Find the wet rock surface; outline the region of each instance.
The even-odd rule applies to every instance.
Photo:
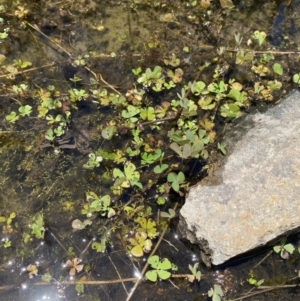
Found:
[[[216,169],[203,181],[189,190],[185,204],[180,212],[179,233],[182,237],[199,246],[206,258],[210,258],[212,264],[217,265],[221,264],[236,256],[264,245],[280,236],[297,232],[300,226],[300,207],[299,203],[300,187],[300,94],[297,90],[291,94],[280,103],[263,114],[259,113],[247,116],[244,120],[228,133],[225,139],[228,154],[221,166]]]

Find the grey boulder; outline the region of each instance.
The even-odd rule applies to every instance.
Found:
[[[180,236],[199,246],[208,263],[207,258],[215,265],[219,265],[239,255],[264,245],[278,237],[298,231],[300,226],[300,92],[294,92],[277,105],[263,114],[259,113],[248,116],[233,129],[229,133],[225,139],[228,154],[222,164],[203,181],[190,188],[184,205],[180,211],[179,232]]]

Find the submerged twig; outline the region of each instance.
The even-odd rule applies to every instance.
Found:
[[[251,297],[255,295],[261,294],[277,289],[292,288],[299,287],[300,285],[298,284],[280,284],[282,285],[268,286],[258,286],[257,289],[261,291],[256,291],[252,293],[250,292],[254,289],[252,289],[247,293],[242,296],[231,300],[232,301],[236,301],[245,299]],[[295,277],[288,280],[289,281],[294,280],[300,277],[298,276]]]
[[[121,281],[122,279],[115,265],[111,259],[111,258],[112,257],[108,256],[109,259],[114,268],[120,279]],[[123,281],[122,280],[122,285],[127,295],[128,295],[128,292],[125,286]]]
[[[53,232],[48,229],[48,230],[50,233],[50,234],[57,242],[62,248],[64,251],[70,254],[70,253],[64,246],[60,241],[53,233]]]
[[[264,260],[272,254],[273,250],[271,250],[271,251],[267,253],[267,255],[256,264],[253,268],[255,268],[261,264]]]

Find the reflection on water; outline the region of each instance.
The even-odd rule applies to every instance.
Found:
[[[128,255],[122,232],[126,227],[126,219],[118,224],[107,223],[105,218],[95,217],[91,226],[78,231],[72,229],[72,220],[84,218],[81,213],[86,191],[94,191],[101,196],[110,193],[111,179],[97,170],[91,171],[81,168],[87,162],[87,155],[101,146],[101,124],[108,123],[113,112],[106,108],[100,108],[90,101],[82,101],[75,112],[66,136],[55,144],[45,141],[44,136],[47,126],[45,121],[35,117],[21,118],[14,125],[8,124],[4,117],[11,108],[16,110],[22,98],[11,97],[11,92],[3,86],[0,111],[2,116],[0,139],[1,189],[0,199],[2,222],[0,257],[0,300],[8,300],[125,300],[145,264],[146,258],[136,259]],[[271,45],[284,49],[297,49],[299,36],[297,30],[299,6],[297,1],[287,1],[278,6],[274,1],[236,1],[236,9],[223,11],[218,2],[213,4],[211,12],[192,6],[192,1],[90,1],[20,1],[18,5],[10,1],[5,2],[6,10],[1,16],[10,28],[12,43],[1,42],[0,51],[9,59],[29,59],[35,67],[42,67],[23,75],[31,89],[39,90],[53,84],[61,93],[60,97],[66,107],[70,105],[65,97],[70,88],[81,89],[85,84],[92,85],[91,75],[84,69],[73,65],[66,52],[73,58],[84,59],[85,54],[90,54],[88,68],[94,72],[101,73],[105,81],[123,93],[132,86],[134,79],[130,70],[139,66],[145,68],[161,64],[166,55],[174,53],[182,59],[186,78],[194,79],[200,67],[207,61],[212,61],[217,54],[216,46],[235,48],[234,34],[238,32],[247,37],[248,31],[263,30],[269,33]],[[186,280],[178,278],[153,284],[146,281],[141,282],[132,300],[206,300],[208,290],[216,283],[221,284],[227,298],[234,298],[251,288],[247,282],[251,268],[255,276],[265,280],[265,284],[273,285],[295,276],[300,256],[294,255],[287,261],[272,253],[258,267],[253,268],[267,253],[262,253],[211,271],[201,266],[203,277],[200,283],[189,284]],[[158,253],[177,265],[179,274],[189,273],[188,265],[199,261],[198,251],[180,241],[175,232],[177,219],[160,246]],[[264,295],[263,300],[283,300],[287,297],[296,300],[299,295],[292,288]],[[70,277],[66,261],[78,257],[83,265],[83,269]],[[121,197],[114,196],[112,202],[120,207],[130,200],[134,193],[130,191]],[[155,210],[154,192],[149,192],[149,200],[133,200],[136,207],[144,202]],[[107,247],[98,254],[91,246],[96,241],[100,243],[104,236]],[[22,21],[37,25],[42,32],[56,43],[52,45],[46,38],[36,32]],[[35,217],[39,211],[43,216],[43,223]],[[35,265],[38,271],[31,274],[30,265]],[[83,81],[73,82],[69,78],[81,77]],[[28,96],[28,101],[33,107],[36,100]],[[12,82],[16,84],[23,79],[17,76]],[[161,98],[172,97],[171,93],[167,92]],[[185,47],[190,48],[188,53],[181,51]],[[42,240],[36,238],[37,234],[43,236]],[[240,71],[237,76],[244,77]],[[10,241],[12,246],[4,245]],[[191,176],[198,178],[192,171]],[[258,300],[253,297],[247,300]]]

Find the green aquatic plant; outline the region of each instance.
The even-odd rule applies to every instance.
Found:
[[[3,245],[4,249],[5,247],[6,249],[11,247],[12,245],[12,243],[7,237],[4,241]]]
[[[83,55],[79,55],[74,61],[74,65],[77,66],[82,66],[86,65],[87,62],[86,61],[87,58],[89,58],[89,55],[87,54]]]
[[[102,137],[107,140],[111,140],[114,135],[115,133],[116,135],[117,130],[115,125],[109,125],[109,126],[103,129],[102,128],[101,135]]]
[[[295,247],[290,243],[286,244],[286,238],[285,238],[281,240],[280,245],[277,245],[273,247],[274,252],[276,253],[280,253],[280,256],[284,259],[288,259],[290,255],[291,254],[295,251]]]
[[[124,119],[129,119],[130,121],[130,122],[134,123],[138,121],[138,118],[135,116],[140,113],[140,109],[139,108],[132,105],[129,105],[126,109],[122,111],[122,117],[126,118]]]
[[[36,213],[32,220],[32,222],[29,226],[31,230],[31,234],[33,234],[36,238],[41,239],[43,239],[45,234],[45,230],[44,217],[42,213]],[[25,242],[27,242],[28,236],[25,236],[24,239]]]
[[[28,273],[28,275],[30,278],[37,275],[38,273],[38,269],[37,265],[33,264],[29,264],[26,269]]]
[[[52,277],[50,273],[46,273],[42,275],[41,279],[43,282],[50,283],[50,282],[52,279]]]
[[[168,182],[171,183],[171,187],[175,190],[173,191],[179,192],[180,187],[183,182],[184,184],[185,178],[185,177],[184,173],[180,171],[177,175],[175,172],[173,172],[169,173],[167,179]]]
[[[124,165],[124,172],[122,171],[118,168],[114,168],[113,171],[113,175],[115,179],[115,180],[114,184],[112,188],[114,193],[119,194],[120,194],[123,188],[129,188],[130,186],[135,187],[142,189],[142,185],[139,181],[140,177],[140,173],[136,170],[136,166],[131,162],[127,161]]]
[[[225,148],[226,144],[223,142],[218,142],[218,145],[217,146],[219,150],[220,150],[223,155],[226,155],[227,152]]]
[[[254,56],[253,52],[245,52],[245,50],[243,49],[239,49],[236,55],[236,63],[241,65],[245,62],[252,61]]]
[[[87,203],[85,204],[84,205],[82,211],[81,209],[81,213],[87,216],[88,218],[93,216],[94,213],[100,213],[102,217],[103,216],[107,215],[108,219],[109,218],[115,215],[115,211],[111,206],[111,198],[109,195],[105,195],[101,197],[100,197],[95,193],[91,191],[87,191],[89,192],[86,192],[86,199]]]
[[[252,36],[252,38],[253,38],[258,41],[259,46],[261,46],[265,40],[266,36],[267,36],[265,32],[263,31],[258,31],[258,30],[254,32]]]
[[[170,278],[172,274],[169,270],[175,270],[178,268],[173,264],[171,263],[169,259],[165,258],[164,259],[160,259],[158,255],[153,255],[148,258],[147,263],[154,269],[152,270],[147,271],[145,275],[147,279],[153,282],[155,282],[159,279],[166,280]]]
[[[196,157],[196,158],[200,156],[207,159],[208,154],[206,150],[205,151],[205,146],[210,142],[210,138],[207,134],[206,130],[200,129],[196,134],[191,130],[186,130],[185,132],[178,130],[177,132],[173,129],[167,133],[168,135],[174,142],[170,144],[170,148],[175,152],[183,159],[191,158]]]
[[[155,111],[153,107],[149,107],[145,108],[141,108],[140,112],[140,116],[142,119],[143,120],[151,121],[155,119]]]
[[[299,84],[300,84],[300,73],[296,73],[298,74],[294,74],[292,78],[294,83]]]
[[[147,89],[151,89],[156,92],[159,92],[165,89],[169,89],[175,86],[173,82],[171,81],[168,83],[165,78],[163,74],[163,69],[159,66],[155,66],[153,70],[149,68],[147,68],[145,72],[140,75],[137,80],[138,83],[143,85],[143,87]]]
[[[135,219],[135,223],[136,221],[139,225],[138,231],[146,233],[149,238],[152,239],[156,237],[158,233],[157,232],[156,223],[153,219],[144,217],[137,217],[139,218]]]
[[[208,89],[208,91],[216,95],[216,99],[218,100],[223,98],[226,97],[226,93],[228,86],[223,80],[219,80],[221,81],[213,82],[207,86],[209,87],[206,88]]]
[[[227,103],[223,105],[222,105],[220,109],[220,115],[226,118],[235,118],[240,116],[241,115],[241,111],[239,106],[234,103]]]
[[[6,223],[6,225],[10,225],[15,217],[16,217],[16,213],[14,212],[10,212],[12,213],[7,214],[9,215],[3,216],[4,215],[0,216],[0,223]]]
[[[50,141],[53,141],[55,138],[54,132],[52,128],[51,128],[49,129],[48,129],[45,135],[45,138]]]
[[[156,199],[156,203],[159,205],[164,205],[166,202],[165,198],[164,198],[161,196],[160,196]]]
[[[107,240],[106,238],[102,238],[100,242],[94,241],[91,246],[94,251],[95,249],[97,253],[102,252],[106,249],[106,244]]]
[[[210,290],[208,292],[208,296],[212,298],[212,301],[221,301],[221,297],[225,296],[224,295],[224,294],[220,285],[216,284],[215,283],[214,288],[210,288]]]
[[[141,158],[142,158],[141,163],[143,165],[149,164],[153,164],[156,161],[160,159],[163,154],[161,150],[162,149],[157,149],[153,152],[155,153],[149,153],[143,152]]]
[[[249,284],[250,284],[257,287],[261,286],[264,282],[264,279],[257,280],[254,276],[254,274],[252,270],[250,270],[249,275],[250,277],[248,279]]]
[[[152,242],[150,238],[149,240],[147,233],[143,232],[136,232],[134,238],[129,238],[128,240],[130,243],[132,247],[130,250],[130,252],[133,256],[137,257],[141,257],[146,253],[150,252],[152,247]]]
[[[154,170],[154,173],[158,174],[162,173],[166,170],[168,169],[169,165],[167,164],[160,163],[162,164],[158,165],[155,166],[153,172]]]
[[[87,163],[83,165],[83,168],[87,169],[92,170],[96,167],[99,167],[101,162],[103,161],[103,157],[99,155],[96,155],[95,153],[91,153],[87,156],[89,156],[89,159]]]
[[[74,104],[79,101],[86,99],[89,95],[84,89],[79,89],[81,90],[75,89],[71,89],[67,92],[69,92],[69,96],[72,103]]]
[[[141,67],[137,67],[139,68],[132,69],[132,73],[137,76],[138,75],[142,72],[142,71]]]
[[[19,115],[16,115],[18,114],[14,111],[10,112],[7,116],[6,114],[5,119],[9,122],[13,123],[17,121],[19,119]]]
[[[92,223],[92,221],[88,219],[87,219],[82,222],[78,219],[74,219],[76,220],[73,220],[72,224],[72,228],[76,230],[82,230],[86,228],[86,226],[91,225]]]
[[[279,74],[277,75],[282,75],[283,73],[283,69],[281,65],[282,64],[276,63],[274,63],[272,68],[273,68],[274,73]]]
[[[161,217],[167,218],[171,219],[171,218],[175,217],[176,214],[175,209],[174,211],[171,207],[170,209],[169,207],[168,212],[163,211],[160,213]]]
[[[168,65],[174,67],[178,67],[180,64],[180,59],[175,56],[177,55],[173,54],[172,54],[168,57],[170,58],[164,59],[165,66],[166,65]]]
[[[188,266],[190,271],[191,271],[192,274],[188,276],[188,281],[190,282],[194,282],[195,280],[200,281],[201,279],[201,272],[202,271],[198,270],[199,266],[199,262],[198,262],[193,265],[193,266],[189,264]]]

